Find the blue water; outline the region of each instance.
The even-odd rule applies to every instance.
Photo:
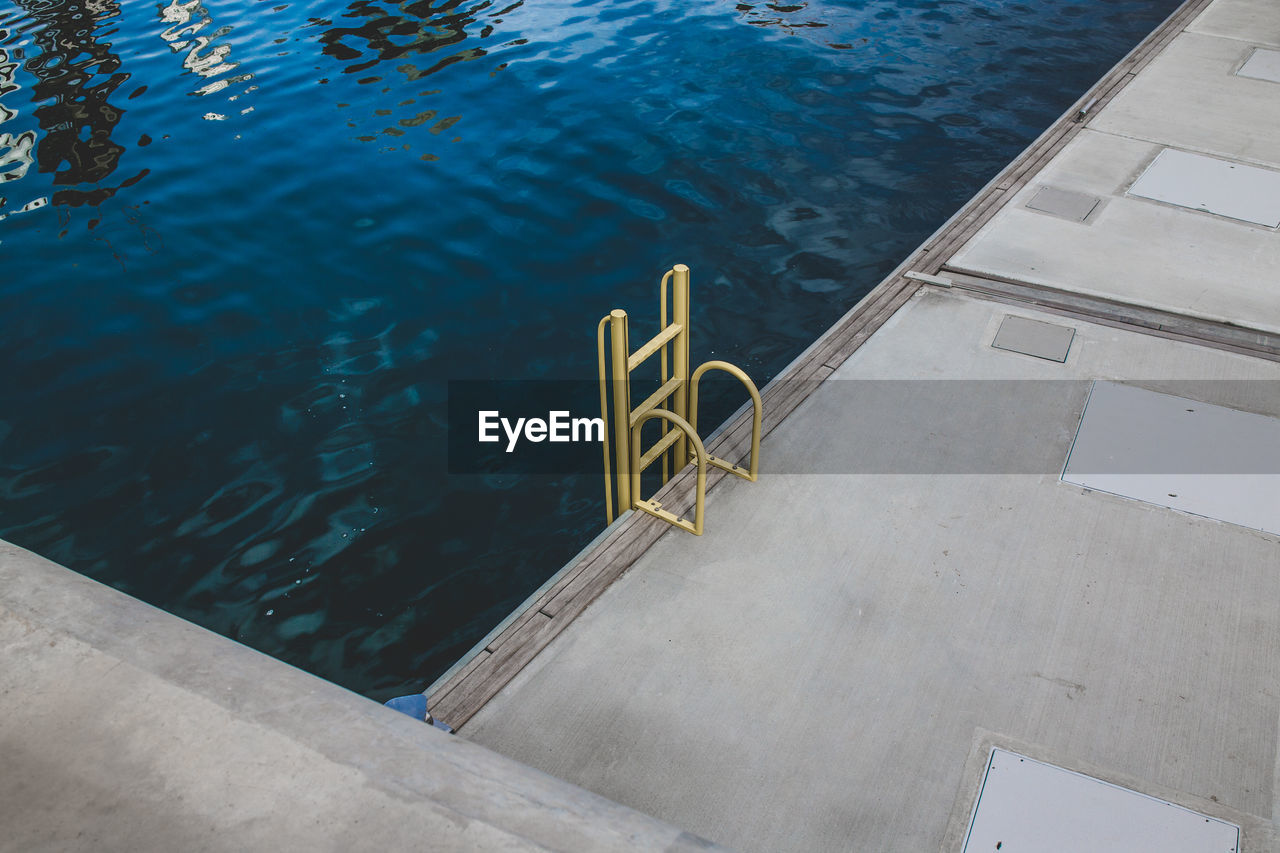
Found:
[[[743,365],[762,385],[904,257],[1177,5],[1176,0],[1022,3],[999,0],[880,0],[775,4],[694,0],[682,2],[258,2],[118,3],[111,0],[0,0],[0,498],[0,536],[203,625],[377,699],[422,688],[591,538],[604,520],[599,476],[448,476],[444,454],[446,379],[593,377],[595,321],[614,306],[652,323],[656,275],[678,261],[694,269],[695,358],[724,357]]]

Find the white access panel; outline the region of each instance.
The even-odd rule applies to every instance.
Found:
[[[1160,153],[1129,190],[1127,194],[1215,214],[1271,228],[1280,227],[1280,172],[1167,148]]]
[[[1110,783],[994,748],[973,815],[963,853],[1136,853],[1143,850],[1164,853],[1238,853],[1239,827]]]
[[[1280,83],[1280,51],[1261,48],[1256,48],[1249,58],[1237,72],[1238,76],[1251,78]]]
[[[1267,532],[1280,533],[1280,419],[1218,406],[1123,384],[1099,381],[1094,383],[1061,479],[1066,482]]]

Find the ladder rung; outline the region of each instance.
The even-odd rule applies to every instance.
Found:
[[[683,326],[676,323],[671,323],[627,359],[627,372],[633,371],[650,356],[675,337],[683,330]]]
[[[639,470],[643,471],[657,458],[681,438],[684,437],[684,433],[678,429],[672,429],[662,438],[648,451],[643,454],[639,462]]]
[[[680,387],[684,380],[678,377],[673,377],[649,397],[638,407],[631,412],[628,425],[634,427],[639,418],[658,406],[661,402],[673,394]]]

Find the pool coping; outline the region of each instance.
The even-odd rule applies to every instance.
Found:
[[[6,773],[0,777],[0,817],[9,850],[259,850],[277,846],[310,850],[417,849],[426,842],[435,850],[578,851],[699,851],[724,849],[685,831],[428,725],[0,539],[0,638],[7,666],[0,669],[0,748]]]
[[[1104,106],[1206,8],[1212,0],[1187,0],[1114,66],[1046,130],[763,389],[764,415],[762,433],[767,436],[920,289],[935,283],[905,277],[908,272],[933,277],[946,274],[948,286],[961,287],[984,298],[1033,304],[1055,313],[1078,316],[1147,333],[1280,360],[1280,338],[1263,332],[1090,298],[1024,283],[958,275],[944,268],[948,260],[1055,156],[1085,125],[1086,119]],[[432,714],[458,731],[473,716],[670,528],[648,514],[629,512],[621,516],[425,691]],[[705,441],[709,454],[736,461],[750,450],[751,417],[746,405]],[[666,505],[687,503],[694,472],[687,467],[656,495]],[[714,467],[706,480],[711,490],[726,474]]]

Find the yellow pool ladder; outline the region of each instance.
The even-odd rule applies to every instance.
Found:
[[[628,507],[651,514],[698,536],[703,533],[707,465],[711,464],[750,481],[757,480],[763,403],[755,385],[743,370],[726,362],[712,359],[689,373],[690,312],[689,308],[690,268],[679,263],[663,275],[660,284],[660,332],[633,353],[629,348],[627,312],[616,308],[599,321],[597,336],[601,414],[605,424],[603,447],[607,522],[614,521],[614,490],[611,469],[616,470],[616,495],[619,512]],[[749,470],[708,454],[698,434],[698,382],[707,371],[725,371],[740,380],[750,393],[754,409]],[[675,461],[671,477],[692,460],[697,466],[695,509],[693,522],[664,509],[658,500],[641,498],[641,473],[656,460],[662,458],[662,483],[668,482],[668,454]],[[661,386],[638,406],[631,408],[631,373],[657,351],[660,355]],[[641,429],[651,419],[662,420],[662,436],[652,448],[642,452]],[[615,458],[610,458],[608,386],[612,386]],[[672,283],[672,317],[668,323],[668,283]],[[611,347],[606,364],[605,327],[609,328]],[[668,377],[668,351],[671,347],[670,370]]]

